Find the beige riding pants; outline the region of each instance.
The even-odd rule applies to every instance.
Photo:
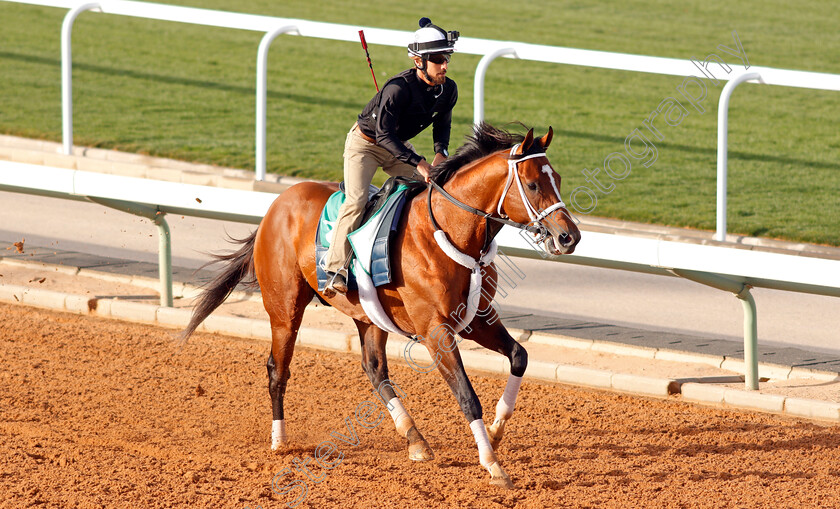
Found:
[[[379,166],[390,176],[400,176],[409,177],[415,172],[416,168],[395,158],[392,154],[383,148],[366,140],[358,131],[358,126],[354,126],[347,135],[344,152],[344,179],[346,198],[340,209],[332,243],[324,260],[325,271],[337,272],[343,267],[351,252],[351,248],[347,235],[360,226],[362,214],[369,195],[368,189]],[[413,150],[413,146],[406,141],[407,146]]]

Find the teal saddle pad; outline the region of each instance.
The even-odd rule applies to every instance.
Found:
[[[391,282],[390,250],[407,198],[408,185],[400,184],[390,186],[386,184],[383,189],[388,188],[388,195],[379,198],[381,204],[363,223],[359,228],[348,235],[354,255],[361,263],[362,268],[370,275],[375,287]],[[336,225],[339,210],[345,199],[344,191],[338,191],[330,196],[319,219],[316,235],[316,266],[318,282],[318,291],[323,291],[327,282],[327,275],[322,267],[323,261],[332,239],[332,233]],[[348,287],[352,290],[356,289],[354,270],[351,269],[348,279]]]

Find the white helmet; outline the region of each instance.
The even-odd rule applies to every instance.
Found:
[[[414,33],[414,42],[408,45],[408,53],[410,57],[420,57],[424,59],[430,54],[439,53],[451,53],[455,51],[454,46],[459,36],[459,31],[452,31],[446,32],[441,28],[433,24],[429,18],[424,17],[419,20],[419,25],[421,28]]]

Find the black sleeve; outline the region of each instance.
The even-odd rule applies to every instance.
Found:
[[[402,87],[400,82],[395,80],[385,85],[382,91],[381,99],[375,125],[375,137],[377,144],[387,150],[399,160],[416,167],[423,158],[407,147],[396,135],[397,127],[397,120],[402,112],[410,105],[410,91]]]
[[[451,128],[452,111],[457,101],[458,95],[457,87],[455,82],[447,79],[447,82],[452,84],[453,90],[447,110],[437,115],[433,122],[433,133],[434,149],[435,153],[444,153],[448,148],[450,140]]]

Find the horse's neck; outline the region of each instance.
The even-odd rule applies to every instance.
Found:
[[[455,247],[465,253],[477,258],[485,242],[485,231],[489,223],[491,239],[501,229],[494,226],[499,223],[486,220],[482,217],[466,211],[451,203],[441,193],[433,193],[432,204],[437,222]],[[501,173],[494,168],[488,168],[488,163],[480,164],[458,171],[444,187],[456,199],[476,209],[495,214],[502,187],[505,182],[504,176],[497,178]]]

